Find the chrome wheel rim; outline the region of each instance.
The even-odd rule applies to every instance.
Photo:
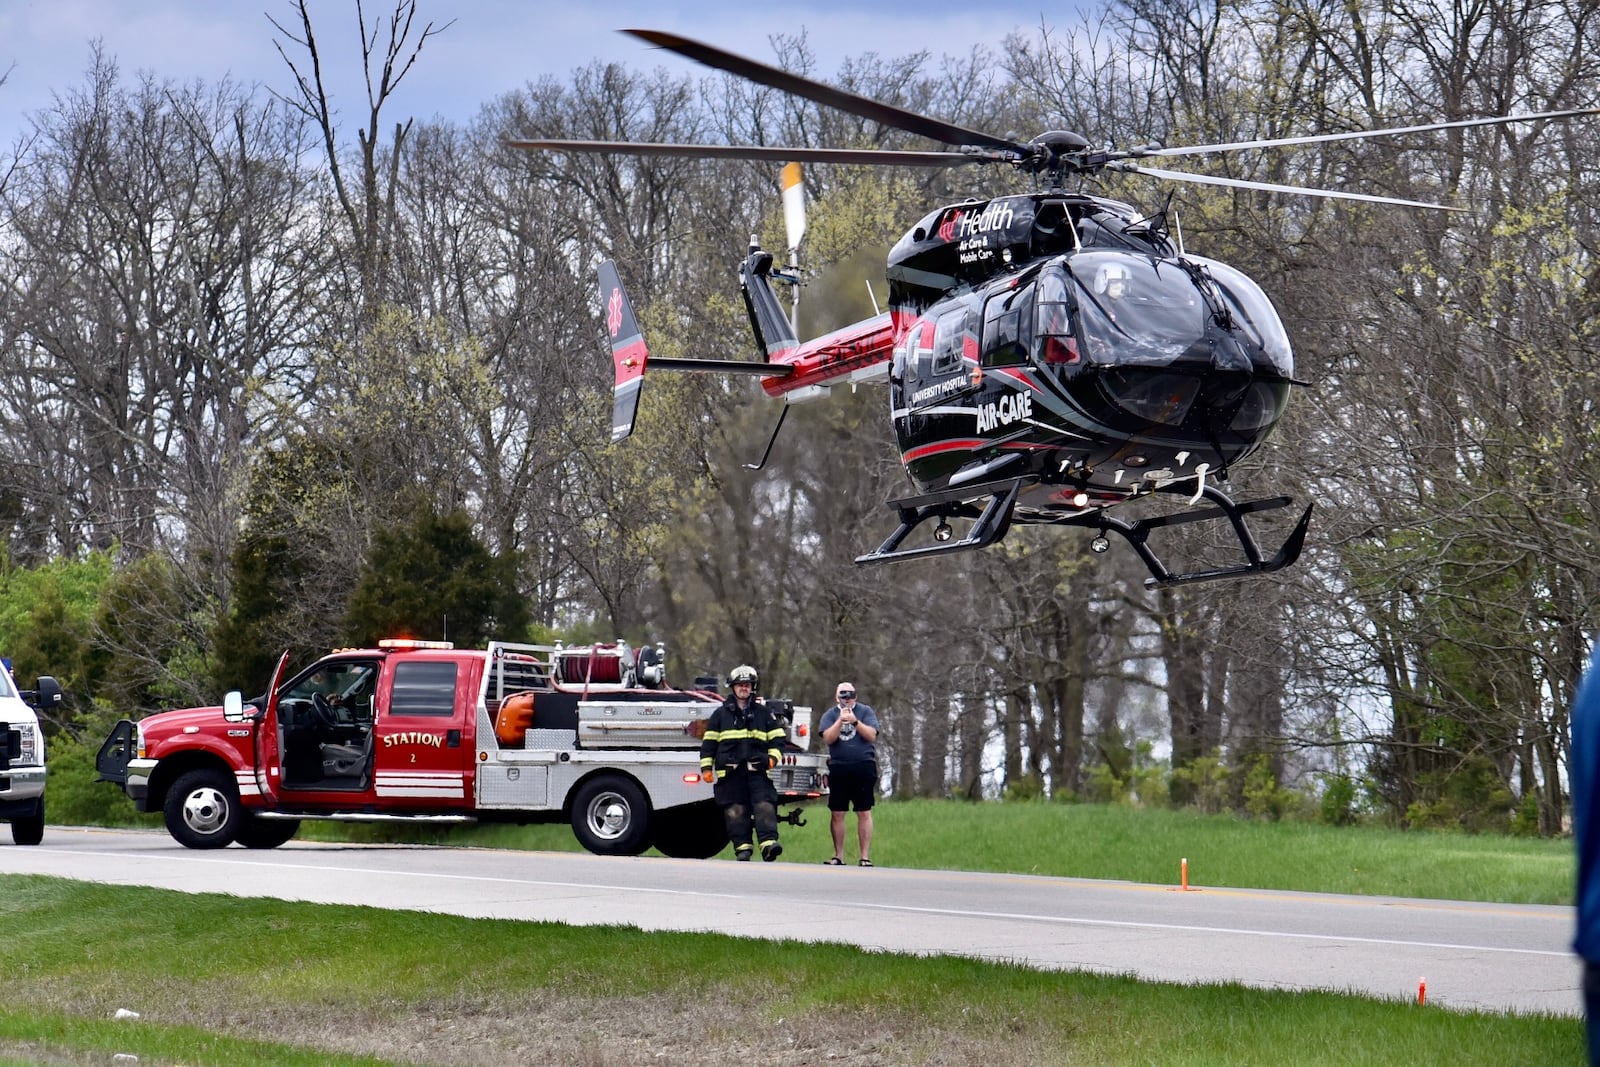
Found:
[[[626,833],[631,822],[631,811],[625,798],[613,791],[606,791],[596,795],[588,805],[587,820],[590,830],[599,838],[606,840],[616,840]]]
[[[185,799],[182,812],[183,821],[189,829],[200,835],[211,835],[217,833],[226,822],[229,814],[228,799],[219,791],[209,786],[192,791]]]

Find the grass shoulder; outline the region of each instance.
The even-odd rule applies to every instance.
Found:
[[[118,1051],[138,1055],[142,1064],[525,1064],[759,1060],[777,1067],[815,1063],[956,1065],[1272,1063],[1323,1064],[1437,1063],[1503,1065],[1578,1062],[1584,1049],[1578,1019],[1469,1013],[1322,993],[1273,993],[1236,986],[1178,986],[945,957],[913,958],[838,946],[481,919],[105,886],[32,876],[0,876],[0,912],[10,933],[0,944],[0,966],[18,978],[0,1016],[0,1063],[103,1063]],[[184,933],[159,928],[159,917],[182,913]],[[112,1020],[118,1007],[141,1012],[138,1021]]]

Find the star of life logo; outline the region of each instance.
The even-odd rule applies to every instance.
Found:
[[[607,310],[607,322],[610,336],[615,338],[621,329],[623,314],[623,297],[620,288],[614,288],[609,298]]]

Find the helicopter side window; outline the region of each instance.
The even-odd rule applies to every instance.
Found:
[[[1047,366],[1056,367],[1080,362],[1080,352],[1074,335],[1065,279],[1061,274],[1051,271],[1042,276],[1038,285],[1035,339],[1038,360]]]
[[[927,376],[933,378],[945,377],[960,371],[967,335],[968,312],[966,308],[958,308],[942,314],[938,320],[933,346],[930,353],[931,361],[928,365]]]
[[[910,326],[897,343],[893,358],[892,379],[899,382],[904,382],[912,368],[919,337],[922,330],[922,323],[918,322]]]
[[[989,300],[985,310],[982,347],[984,364],[989,367],[1021,364],[1025,358],[1029,339],[1026,335],[1027,323],[1022,312],[1031,305],[1033,289],[1031,285],[1020,291],[997,294]]]
[[[931,339],[934,324],[919,320],[912,323],[896,344],[891,369],[891,393],[896,407],[908,404],[918,388],[919,379],[924,371],[927,363],[918,364],[923,358],[925,337]]]
[[[930,322],[923,324],[917,333],[912,336],[908,342],[907,349],[908,366],[913,380],[925,382],[931,378],[935,347],[935,324]]]

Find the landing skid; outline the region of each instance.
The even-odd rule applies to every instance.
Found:
[[[1265,558],[1244,518],[1248,514],[1281,508],[1292,504],[1292,497],[1282,496],[1237,503],[1216,487],[1207,483],[1200,494],[1214,506],[1131,521],[1110,514],[1104,509],[1047,521],[1046,525],[1077,526],[1099,531],[1093,550],[1103,552],[1110,546],[1103,535],[1113,532],[1125,539],[1151,571],[1144,584],[1150,589],[1275,572],[1296,562],[1302,550],[1314,506],[1309,504],[1276,554]],[[983,548],[998,542],[1008,532],[1022,480],[1014,479],[891,501],[899,516],[899,526],[876,551],[855,558],[859,566]],[[1227,518],[1246,558],[1242,564],[1180,573],[1171,573],[1147,542],[1150,532],[1169,526]],[[939,543],[907,549],[898,546],[925,521],[940,520],[934,536]],[[950,541],[949,518],[974,519],[966,537]],[[1172,487],[1156,491],[1191,496],[1189,487]],[[981,508],[973,499],[985,492],[990,498]]]
[[[1054,521],[1053,525],[1079,526],[1117,533],[1125,539],[1145,563],[1152,576],[1144,581],[1147,588],[1160,588],[1258,574],[1271,573],[1293,564],[1301,553],[1314,506],[1309,503],[1284,543],[1271,558],[1265,558],[1245,520],[1247,514],[1281,508],[1293,503],[1292,498],[1283,496],[1236,503],[1219,489],[1207,483],[1202,493],[1215,507],[1147,518],[1129,522],[1103,512]],[[1247,561],[1238,565],[1172,574],[1147,543],[1151,530],[1189,523],[1215,520],[1228,518]],[[1161,491],[1187,493],[1187,488]]]
[[[1012,514],[1021,485],[1019,479],[893,501],[889,505],[897,510],[900,524],[876,551],[856,557],[858,566],[980,549],[1001,540],[1009,529]],[[937,543],[910,549],[898,548],[904,539],[918,527],[930,519],[941,520],[934,534]],[[958,541],[951,540],[948,518],[976,518],[966,537]],[[990,500],[981,510],[969,500],[983,491],[990,491]]]

